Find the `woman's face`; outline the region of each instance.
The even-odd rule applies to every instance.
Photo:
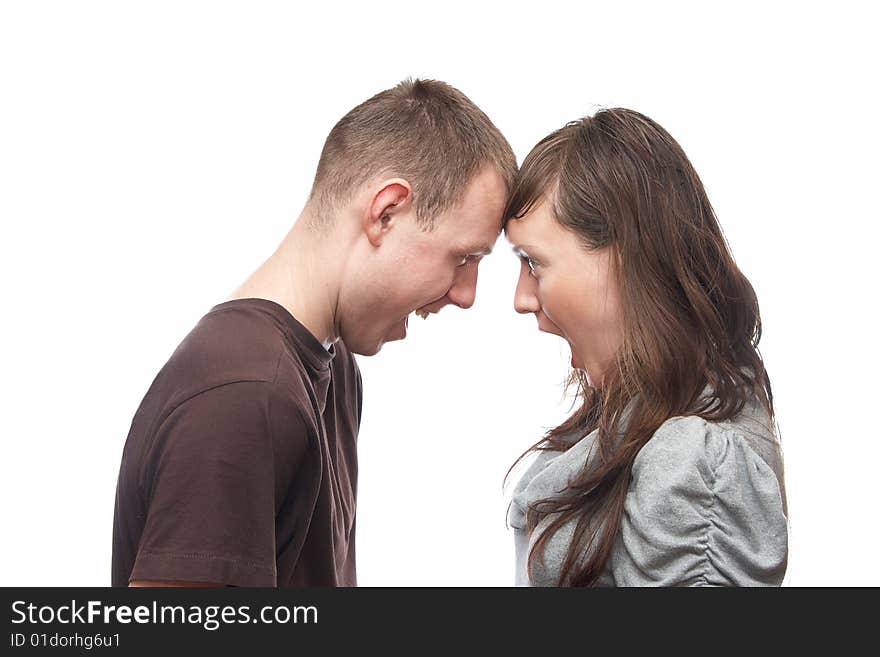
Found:
[[[572,353],[571,366],[584,371],[592,386],[601,387],[605,370],[613,360],[621,341],[622,329],[619,292],[612,274],[611,247],[588,251],[575,233],[559,224],[553,215],[549,204],[542,200],[520,219],[511,219],[506,226],[507,235],[521,261],[521,265],[514,303],[517,313],[535,313],[539,330],[559,335],[568,341]]]

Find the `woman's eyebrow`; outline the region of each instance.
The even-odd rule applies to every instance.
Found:
[[[512,245],[512,249],[514,253],[517,257],[523,258],[530,258],[529,252],[531,252],[534,256],[536,249],[529,245]]]

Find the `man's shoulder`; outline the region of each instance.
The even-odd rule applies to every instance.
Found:
[[[244,306],[224,307],[221,304],[204,315],[176,349],[169,362],[198,376],[218,379],[218,382],[249,381],[273,381],[276,375],[280,356],[285,346],[284,335],[272,318],[256,308]]]
[[[250,308],[216,306],[203,316],[178,345],[168,360],[158,372],[144,400],[151,400],[150,407],[164,407],[167,412],[210,391],[233,385],[238,394],[266,394],[263,389],[274,384],[285,348],[284,335],[273,323],[271,319]],[[239,385],[248,383],[266,384],[257,386]]]

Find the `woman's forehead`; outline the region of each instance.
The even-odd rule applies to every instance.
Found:
[[[548,238],[553,229],[554,220],[547,204],[542,203],[533,207],[523,216],[519,218],[510,218],[505,227],[506,237],[515,248],[523,246],[527,242],[541,241]]]

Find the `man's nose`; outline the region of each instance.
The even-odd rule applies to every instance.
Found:
[[[516,312],[523,314],[539,312],[540,308],[540,304],[537,298],[535,281],[525,271],[521,271],[515,292],[514,299],[514,305]]]
[[[471,307],[475,301],[479,262],[476,262],[463,266],[457,272],[452,286],[447,294],[447,296],[453,304],[463,309],[467,309]]]

